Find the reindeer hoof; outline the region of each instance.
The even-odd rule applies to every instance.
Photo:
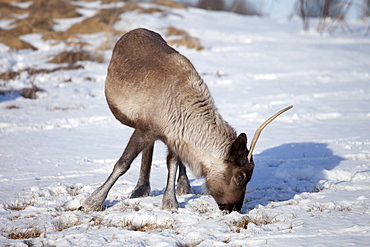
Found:
[[[146,197],[150,195],[150,185],[148,184],[142,184],[144,185],[136,186],[131,195],[130,198],[133,198]]]
[[[97,203],[93,203],[95,202],[89,198],[87,198],[78,209],[81,211],[85,212],[98,211],[102,211],[102,204]]]
[[[165,197],[162,201],[162,209],[164,210],[168,210],[173,212],[177,212],[179,205],[178,207],[178,202],[175,200],[165,199]]]
[[[102,206],[92,206],[94,207],[90,206],[83,205],[79,207],[78,210],[85,212],[98,211],[102,211]]]
[[[182,195],[191,194],[192,192],[190,184],[188,180],[186,179],[181,179],[181,180],[179,179],[177,183],[176,194],[177,195],[181,196]]]

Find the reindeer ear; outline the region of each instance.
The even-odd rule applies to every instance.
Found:
[[[243,157],[247,155],[247,147],[246,149],[247,141],[247,137],[245,133],[241,133],[235,140],[232,145],[229,152],[231,160],[232,159],[238,159]]]

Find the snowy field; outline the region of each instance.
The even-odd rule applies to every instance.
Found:
[[[151,196],[146,198],[128,199],[138,177],[141,159],[136,159],[127,173],[121,177],[109,194],[103,212],[85,213],[77,210],[81,201],[105,181],[123,150],[133,130],[118,123],[109,110],[104,98],[104,81],[112,47],[103,51],[104,62],[82,61],[76,63],[84,68],[70,70],[60,69],[50,73],[28,73],[26,69],[51,69],[69,65],[47,63],[51,58],[62,51],[73,49],[65,42],[44,41],[41,34],[31,33],[20,37],[38,49],[14,51],[0,42],[0,73],[24,71],[10,80],[0,80],[0,220],[0,246],[370,246],[370,37],[363,35],[369,25],[361,21],[349,21],[352,33],[342,34],[340,29],[332,35],[318,33],[314,30],[303,34],[300,19],[282,20],[244,16],[223,12],[213,12],[193,8],[179,9],[154,6],[165,9],[167,14],[131,11],[120,14],[121,20],[114,24],[115,30],[128,31],[137,27],[149,28],[169,39],[166,28],[170,25],[186,31],[191,36],[199,39],[203,49],[199,50],[178,46],[177,50],[190,59],[209,87],[221,114],[238,132],[246,132],[250,140],[258,126],[273,113],[289,105],[294,105],[293,109],[282,115],[265,129],[255,150],[255,170],[251,181],[248,185],[242,212],[226,214],[220,211],[213,198],[204,191],[202,178],[196,178],[190,175],[193,194],[178,197],[180,207],[177,213],[162,210],[161,205],[167,174],[165,161],[166,149],[162,143],[156,144],[151,177]],[[56,20],[54,30],[65,31],[73,24],[93,15],[101,8],[116,7],[95,2],[78,2],[80,17]],[[83,49],[94,52],[108,36],[104,33],[79,34],[80,41],[90,44]],[[37,99],[28,99],[21,96],[20,91],[33,84],[44,91],[37,92]],[[0,20],[0,28],[9,30],[10,20]],[[146,4],[142,8],[150,8],[154,5]],[[315,20],[311,20],[311,27],[315,28]],[[115,35],[111,45],[118,39]]]

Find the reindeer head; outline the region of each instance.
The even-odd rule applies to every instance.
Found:
[[[240,211],[242,207],[247,184],[250,180],[252,176],[254,165],[252,154],[253,151],[260,134],[265,127],[277,117],[284,112],[292,108],[294,106],[290,106],[273,115],[268,119],[256,130],[249,151],[247,148],[247,138],[246,134],[242,133],[235,139],[230,148],[228,156],[225,162],[227,167],[225,172],[222,176],[212,180],[207,180],[207,186],[211,195],[213,196],[219,206],[220,210],[224,210],[229,212],[234,211]]]

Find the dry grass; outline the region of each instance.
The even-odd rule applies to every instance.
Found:
[[[113,3],[122,2],[122,0],[102,0],[102,4],[108,4]]]
[[[24,239],[37,238],[41,236],[42,232],[42,231],[34,226],[31,226],[31,227],[24,229],[17,228],[13,228],[8,230],[5,230],[3,229],[4,232],[8,232],[7,233],[8,238],[13,239]]]
[[[135,2],[126,2],[124,6],[119,8],[101,9],[98,13],[93,16],[71,26],[66,32],[69,33],[78,33],[85,34],[90,33],[109,32],[121,35],[123,33],[118,31],[112,27],[116,22],[120,20],[119,15],[123,13],[128,11],[141,10],[142,8]]]
[[[100,56],[95,56],[90,53],[90,52],[82,50],[78,50],[80,51],[63,51],[50,60],[49,63],[56,63],[60,64],[63,63],[73,64],[79,61],[89,61],[102,62],[103,58]]]
[[[132,11],[137,11],[138,14],[149,13],[155,13],[159,12],[165,15],[166,13],[164,10],[156,8],[142,8],[139,3],[133,2],[126,2],[123,7],[116,8],[102,9],[96,14],[92,17],[86,19],[79,23],[73,25],[65,32],[70,33],[79,33],[83,34],[92,33],[106,32],[113,33],[122,36],[123,32],[114,29],[113,26],[116,22],[120,20],[119,15],[125,12]],[[108,3],[113,1],[103,1],[103,3]]]
[[[81,188],[72,186],[68,188],[67,189],[68,194],[72,196],[76,196],[82,193]]]
[[[10,106],[5,106],[5,109],[9,110],[16,109],[20,109],[21,107],[14,105],[8,105]]]
[[[28,8],[30,15],[34,18],[37,16],[43,18],[49,18],[47,19],[56,18],[71,18],[78,17],[82,16],[76,11],[76,6],[69,3],[69,1],[53,0],[34,0],[32,5]]]
[[[69,221],[63,220],[60,218],[56,221],[54,223],[54,227],[56,231],[60,231],[59,232],[72,227],[80,225],[81,223],[80,219],[77,216],[73,218],[68,220]]]
[[[8,30],[8,32],[15,36],[19,36],[32,33],[42,33],[46,31],[52,31],[55,24],[54,20],[51,18],[40,16],[35,15],[33,16],[31,15],[23,19],[17,20],[10,24],[16,26],[12,29]]]
[[[186,9],[187,7],[185,5],[178,3],[174,1],[168,0],[157,0],[152,3],[154,3],[159,5],[163,5],[171,8]]]
[[[172,8],[184,9],[188,8],[184,5],[171,0],[158,0],[154,1],[151,1],[151,3],[152,3],[169,7]],[[113,3],[122,2],[122,0],[102,0],[102,4],[106,4]],[[135,2],[126,2],[126,4],[138,4]],[[139,7],[137,7],[133,10],[139,9]]]
[[[13,50],[21,50],[26,49],[37,50],[37,48],[36,48],[30,44],[16,37],[5,37],[1,42],[6,45],[10,47]]]
[[[93,16],[73,25],[67,31],[54,31],[55,18],[73,18],[81,16],[76,10],[78,7],[65,0],[31,0],[32,4],[27,8],[14,7],[11,2],[28,2],[25,0],[1,0],[0,5],[0,19],[4,18],[13,20],[10,24],[10,29],[6,30],[0,29],[0,42],[8,46],[12,50],[19,50],[26,49],[37,50],[37,48],[19,37],[23,35],[34,33],[42,34],[43,39],[48,41],[52,44],[64,43],[73,49],[72,51],[63,51],[50,59],[49,63],[55,63],[59,64],[64,63],[69,64],[69,66],[50,70],[44,69],[24,69],[20,71],[7,71],[0,74],[0,78],[4,83],[17,77],[23,72],[27,71],[29,75],[33,75],[41,73],[49,73],[61,70],[66,70],[84,68],[74,63],[84,61],[103,62],[105,50],[111,49],[117,36],[120,36],[125,32],[116,30],[113,27],[116,22],[120,20],[120,15],[125,12],[134,11],[138,14],[149,14],[156,13],[165,16],[169,13],[168,9],[162,6],[170,8],[187,8],[183,5],[170,0],[158,0],[153,3],[159,7],[144,8],[139,2],[125,2],[122,7],[112,8],[102,8]],[[202,50],[203,49],[198,38],[191,37],[186,31],[171,26],[167,28],[169,41],[169,45],[176,46],[184,46],[190,49]],[[106,34],[100,43],[92,53],[84,49],[89,44],[81,41],[80,34],[99,33],[99,31]],[[39,91],[43,91],[34,85],[24,89],[19,92],[23,97],[34,99]],[[103,0],[102,3],[123,2],[120,0]],[[13,93],[6,91],[1,91],[0,94]]]
[[[37,99],[37,94],[38,92],[42,92],[45,90],[41,89],[35,85],[30,86],[32,87],[27,88],[23,88],[20,93],[22,97],[30,99]]]
[[[166,222],[160,223],[153,221],[147,220],[149,221],[143,221],[139,223],[134,223],[134,220],[125,219],[121,221],[120,221],[116,224],[114,224],[115,227],[119,227],[126,228],[131,231],[140,231],[144,232],[151,231],[155,231],[160,232],[166,229],[173,229],[172,222]]]
[[[198,211],[200,214],[204,214],[209,213],[214,211],[214,207],[213,209],[208,203],[201,203],[198,205],[192,205],[192,207],[194,211]]]
[[[167,229],[173,229],[172,221],[164,221],[156,218],[154,219],[149,219],[140,221],[133,219],[123,219],[115,222],[114,223],[112,219],[108,220],[107,220],[101,215],[99,215],[99,216],[91,218],[90,222],[90,226],[91,226],[99,228],[105,227],[104,228],[108,227],[125,228],[128,230],[132,231],[151,232],[149,231],[161,232]]]
[[[167,36],[170,37],[176,37],[168,40],[168,44],[172,46],[184,46],[190,49],[202,50],[203,48],[200,43],[200,39],[192,37],[184,30],[176,28],[172,26],[168,26],[170,27],[167,27]]]
[[[16,34],[11,30],[6,30],[0,29],[0,42],[10,47],[12,51],[13,50],[17,50],[28,49],[37,50],[37,48],[36,48],[30,44],[18,38]]]
[[[79,38],[77,34],[76,33],[68,32],[64,32],[48,31],[44,31],[43,34],[43,40],[61,40],[66,42],[67,44],[69,41],[70,40],[79,40]],[[87,45],[87,43],[78,42],[78,45],[83,46]],[[56,42],[55,44],[57,44]]]
[[[7,71],[5,72],[0,74],[0,80],[8,81],[13,79],[20,75],[21,72]],[[4,92],[7,93],[7,92],[8,91]]]
[[[61,70],[72,70],[81,69],[85,68],[81,65],[76,65],[70,64],[70,65],[63,67],[59,67],[52,69],[36,69],[28,68],[18,71],[8,71],[0,74],[0,80],[3,80],[5,86],[7,81],[14,79],[20,75],[22,73],[27,72],[30,76],[34,76],[38,74],[45,74],[55,72]],[[32,82],[30,87],[23,88],[22,90],[7,90],[9,89],[4,90],[0,89],[0,95],[2,95],[11,94],[15,92],[21,95],[22,97],[32,99],[36,99],[37,97],[37,92],[41,92],[45,91],[37,86],[36,86],[34,82]],[[14,106],[8,106],[10,107],[6,107],[6,109],[17,109],[20,107]]]
[[[139,202],[132,203],[132,204],[125,202],[124,201],[121,205],[119,210],[122,212],[131,211],[140,211],[142,208]]]
[[[104,218],[100,216],[96,217],[94,217],[89,221],[92,225],[93,226],[100,228],[100,227],[104,227]]]
[[[54,38],[55,39],[67,39],[75,36],[70,33],[55,32],[58,34],[50,34],[54,32],[53,27],[55,23],[54,18],[68,18],[79,17],[80,15],[76,10],[77,7],[69,3],[69,1],[55,0],[34,0],[32,4],[26,9],[18,8],[6,3],[0,3],[2,17],[15,20],[10,25],[15,27],[8,30],[0,30],[0,42],[1,42],[15,50],[24,49],[35,49],[34,47],[18,38],[19,36],[32,33],[41,33],[48,39]],[[19,19],[16,16],[20,14],[24,14],[28,13],[27,17]]]
[[[0,2],[0,19],[14,19],[16,15],[21,15],[27,13],[27,10],[11,5],[10,3],[4,2],[4,0],[1,1],[3,2]]]
[[[81,65],[69,65],[64,67],[62,66],[57,68],[51,69],[38,69],[28,68],[18,71],[8,71],[0,74],[0,80],[2,80],[6,81],[11,80],[19,76],[21,73],[26,72],[30,75],[42,74],[46,74],[55,72],[61,70],[74,70],[81,69],[85,68]]]
[[[120,20],[120,15],[125,12],[131,11],[135,11],[139,14],[147,14],[158,13],[164,16],[168,15],[168,10],[161,8],[144,8],[137,2],[126,2],[122,7],[114,8],[101,9],[93,16],[71,26],[68,30],[62,32],[53,30],[55,23],[54,18],[72,18],[81,16],[76,10],[78,8],[69,1],[57,0],[33,0],[33,3],[26,9],[15,7],[9,4],[10,0],[0,3],[1,10],[0,13],[3,18],[14,19],[12,23],[13,28],[8,30],[0,30],[0,41],[14,50],[27,49],[36,49],[35,47],[19,38],[19,36],[32,33],[41,33],[44,40],[53,40],[65,42],[69,45],[76,44],[80,46],[88,45],[79,41],[78,34],[84,34],[104,32],[121,36],[124,32],[116,30],[112,27],[116,22]],[[169,41],[169,45],[185,46],[191,49],[200,50],[204,48],[200,44],[199,39],[192,37],[182,30],[181,35]],[[186,6],[169,0],[157,0],[152,3],[171,8],[186,8]],[[102,0],[103,4],[114,2],[123,2],[120,0]],[[104,44],[99,48],[106,49],[110,49],[111,45]],[[28,13],[27,17],[20,19],[16,18],[21,14]],[[169,36],[174,36],[173,30],[169,30]],[[173,26],[168,29],[175,29]]]
[[[84,34],[94,33],[105,32],[113,32],[113,33],[117,32],[117,31],[113,29],[112,25],[119,20],[118,14],[119,16],[120,12],[117,10],[109,9],[104,9],[94,16],[86,19],[82,21],[71,26],[66,32],[66,33],[73,34],[77,33]]]
[[[7,209],[15,211],[21,211],[25,209],[29,206],[34,206],[35,204],[33,200],[25,201],[26,200],[19,201],[21,200],[15,200],[17,201],[13,202],[6,206]]]
[[[250,223],[252,223],[258,226],[261,226],[275,223],[277,222],[276,217],[277,216],[272,216],[272,217],[263,212],[260,214],[255,215],[252,217],[246,215],[235,221],[231,224],[229,224],[229,226],[232,232],[235,232],[240,233],[242,229],[248,229],[249,222]]]

